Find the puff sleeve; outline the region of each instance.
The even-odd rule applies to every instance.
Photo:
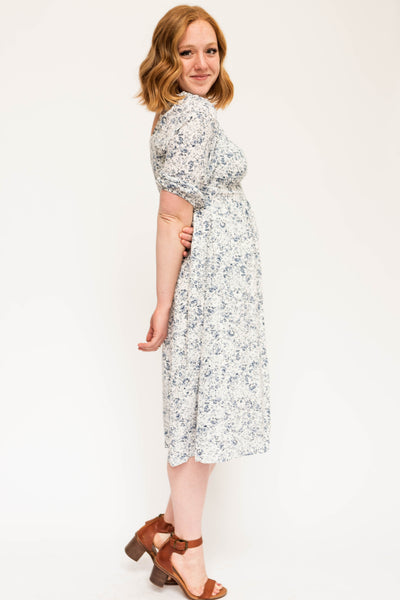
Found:
[[[207,183],[211,169],[211,154],[213,142],[215,138],[215,121],[212,110],[202,102],[183,107],[173,127],[170,128],[166,141],[163,163],[158,171],[157,184],[160,191],[165,190],[176,194],[190,202],[195,210],[204,207],[204,188]]]

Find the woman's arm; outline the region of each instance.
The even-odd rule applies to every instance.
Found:
[[[150,321],[150,326],[146,338],[146,342],[138,344],[138,350],[152,351],[157,350],[163,342],[167,335],[169,312],[172,304],[175,288],[182,262],[181,241],[179,235],[183,227],[191,225],[193,214],[193,207],[187,200],[163,189],[160,193],[160,202],[157,220],[156,255],[156,282],[157,304]]]
[[[180,232],[183,227],[191,225],[193,214],[193,207],[188,201],[168,191],[162,190],[160,194],[160,201],[157,224],[156,253],[156,281],[157,303],[158,308],[170,309],[172,302],[176,283],[182,262],[181,243],[179,237]]]

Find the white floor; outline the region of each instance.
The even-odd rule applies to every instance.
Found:
[[[206,557],[208,575],[226,585],[230,600],[241,600],[249,598],[279,600],[365,600],[378,598],[393,599],[400,597],[400,585],[398,571],[399,557],[397,540],[393,540],[393,548],[370,542],[367,537],[355,544],[319,542],[312,548],[308,539],[303,546],[300,540],[296,546],[279,547],[266,544],[240,550],[240,539],[235,547],[226,548],[224,559],[209,551]],[[20,545],[7,544],[2,550],[1,563],[1,596],[7,600],[155,600],[172,600],[186,597],[179,587],[156,588],[148,579],[152,563],[146,553],[137,564],[130,560],[123,551],[127,539],[115,539],[107,542],[63,543],[45,542]]]

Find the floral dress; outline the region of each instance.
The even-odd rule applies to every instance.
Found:
[[[190,252],[182,261],[170,312],[167,335],[162,347],[162,377],[164,440],[170,466],[177,466],[192,457],[203,463],[224,462],[237,457],[267,452],[270,440],[270,409],[268,361],[266,347],[261,268],[258,233],[254,214],[241,186],[241,181],[247,170],[246,159],[241,149],[228,139],[218,121],[214,105],[203,96],[181,91],[182,99],[160,115],[150,139],[150,154],[152,167],[158,190],[166,190],[184,198],[193,205],[193,236]]]

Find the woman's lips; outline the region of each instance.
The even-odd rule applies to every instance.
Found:
[[[207,75],[203,75],[201,76],[190,76],[193,78],[201,80],[205,79],[209,76]]]

